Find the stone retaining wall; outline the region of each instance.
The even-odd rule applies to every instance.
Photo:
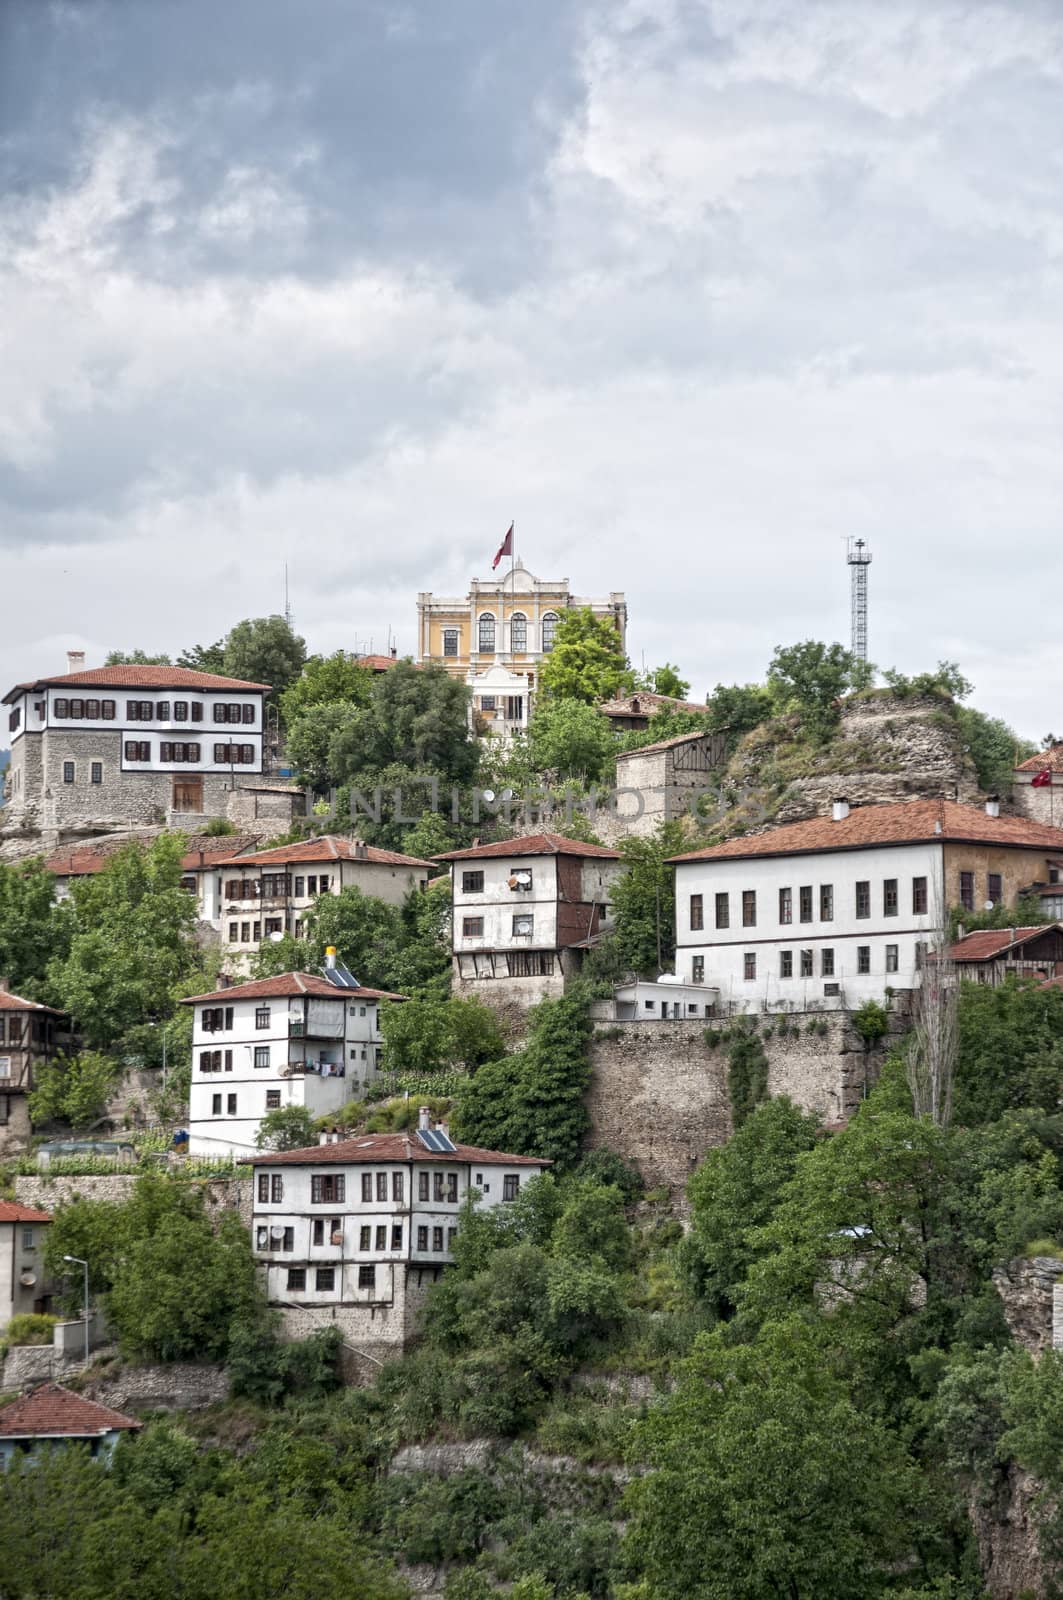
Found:
[[[53,1212],[76,1198],[121,1203],[130,1198],[140,1173],[118,1172],[98,1175],[17,1176],[15,1180],[15,1198],[19,1203]],[[250,1174],[230,1177],[182,1179],[180,1166],[173,1166],[168,1174],[175,1179],[201,1185],[208,1211],[218,1214],[226,1210],[234,1210],[247,1227],[251,1225],[252,1203],[252,1180]]]
[[[105,1370],[98,1376],[89,1375],[80,1388],[87,1397],[119,1411],[194,1411],[223,1402],[229,1398],[231,1387],[229,1376],[223,1365],[208,1363],[180,1363],[137,1365],[122,1364]]]
[[[597,1027],[590,1053],[592,1076],[587,1101],[591,1122],[588,1145],[613,1149],[635,1164],[650,1188],[665,1186],[681,1197],[688,1177],[708,1149],[726,1142],[732,1131],[726,1044],[711,1048],[705,1041],[706,1028],[725,1033],[730,1022],[687,1021],[624,1021]],[[877,1076],[883,1051],[867,1052],[845,1012],[807,1016],[765,1016],[757,1019],[768,1064],[769,1095],[784,1095],[829,1123],[848,1120]],[[762,1036],[766,1024],[774,1029],[771,1039]],[[785,1024],[784,1038],[774,1030]],[[900,1029],[900,1018],[890,1023]]]

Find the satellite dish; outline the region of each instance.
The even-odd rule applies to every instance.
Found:
[[[35,1286],[37,1282],[36,1276],[32,1270],[26,1270],[21,1273],[19,1282],[23,1288],[31,1288]]]
[[[514,797],[514,790],[507,788],[502,791],[501,798],[503,802],[507,802]]]
[[[495,792],[491,789],[487,789],[482,792],[482,799],[488,803],[492,803],[495,799]]]
[[[275,943],[281,942],[284,936],[283,931],[274,931],[269,936],[270,940]]]
[[[278,1226],[270,1227],[270,1238],[274,1241],[283,1241],[284,1231],[283,1227]]]
[[[987,912],[994,910],[995,902],[991,899],[987,899],[984,904],[984,910]]]

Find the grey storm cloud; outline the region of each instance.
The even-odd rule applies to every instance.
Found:
[[[511,517],[526,565],[584,591],[626,589],[635,657],[679,659],[698,691],[761,673],[775,643],[846,635],[845,534],[873,541],[871,654],[911,670],[956,657],[977,683],[979,703],[1035,735],[1051,724],[1060,654],[1050,617],[1029,619],[1029,590],[1053,586],[1063,489],[1060,448],[1063,13],[1047,0],[807,0],[312,0],[7,0],[0,15],[0,591],[9,599],[0,654],[9,681],[55,664],[69,643],[97,655],[117,644],[176,650],[280,603],[286,563],[299,626],[316,649],[383,641],[389,629],[410,649],[417,590],[460,591],[486,564]]]

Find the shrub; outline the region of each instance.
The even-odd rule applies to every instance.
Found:
[[[853,1026],[864,1042],[866,1048],[870,1048],[887,1033],[889,1024],[888,1014],[883,1004],[869,999],[852,1015]]]
[[[208,822],[202,831],[204,835],[209,837],[224,836],[235,834],[236,830],[235,825],[225,818],[215,817]]]
[[[10,1345],[25,1346],[44,1346],[52,1343],[54,1328],[60,1319],[54,1315],[39,1313],[20,1313],[11,1318],[5,1333],[6,1342]]]

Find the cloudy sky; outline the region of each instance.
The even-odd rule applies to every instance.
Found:
[[[0,30],[0,678],[62,668],[67,647],[177,649],[216,638],[236,619],[282,608],[285,561],[297,626],[315,650],[413,643],[416,591],[460,592],[488,563],[511,517],[528,568],[585,592],[627,591],[633,659],[678,661],[701,695],[715,682],[760,676],[775,643],[849,636],[844,535],[871,540],[871,657],[912,671],[951,657],[977,682],[976,702],[1035,738],[1062,725],[1063,650],[1056,590],[1062,498],[1063,9],[1056,0],[219,0],[1,0]]]

